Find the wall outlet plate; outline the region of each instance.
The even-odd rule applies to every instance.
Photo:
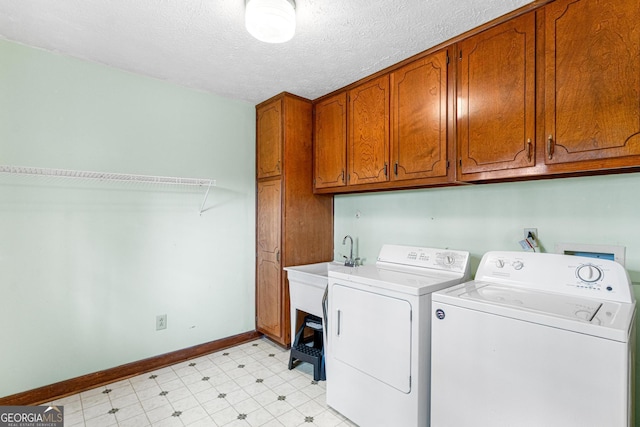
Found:
[[[156,330],[162,330],[167,328],[167,317],[166,313],[161,315],[157,315],[156,318]]]
[[[528,239],[529,241],[533,246],[534,247],[538,247],[538,239],[539,239],[538,235],[537,228],[524,228],[524,239]],[[533,237],[534,238],[529,237],[530,232]]]

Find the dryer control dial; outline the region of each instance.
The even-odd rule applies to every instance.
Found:
[[[517,260],[513,262],[512,265],[515,270],[521,270],[524,266],[523,262],[521,261]]]
[[[598,281],[603,278],[603,274],[602,270],[598,267],[594,265],[590,264],[585,264],[577,267],[576,273],[577,277],[581,280],[588,283],[593,283]]]
[[[444,252],[438,252],[435,254],[434,263],[438,268],[448,270],[459,271],[463,271],[466,265],[467,259],[454,252],[450,251]]]

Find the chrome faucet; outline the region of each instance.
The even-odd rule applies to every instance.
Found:
[[[348,258],[346,257],[348,256],[342,256],[346,259],[344,265],[349,267],[353,267],[357,265],[357,260],[358,262],[359,258],[354,259],[353,256],[353,239],[350,235],[346,235],[343,240],[342,244],[345,245],[348,238],[350,242],[350,254]]]

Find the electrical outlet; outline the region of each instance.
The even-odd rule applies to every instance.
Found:
[[[527,239],[529,238],[529,240],[534,247],[538,247],[538,242],[539,238],[537,230],[537,228],[525,228],[524,231],[524,238]],[[532,236],[534,237],[530,237],[530,233]]]
[[[166,313],[161,315],[157,315],[156,318],[156,330],[162,330],[167,328],[167,317]]]

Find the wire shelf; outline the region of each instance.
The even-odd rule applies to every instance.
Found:
[[[216,185],[216,181],[212,179],[159,176],[140,175],[116,173],[74,170],[30,167],[7,165],[0,165],[0,174],[34,176],[79,179],[83,180],[125,182],[129,183],[174,185],[193,186],[201,187],[206,189],[203,202],[200,207],[200,214],[204,213],[204,208],[211,187]]]

